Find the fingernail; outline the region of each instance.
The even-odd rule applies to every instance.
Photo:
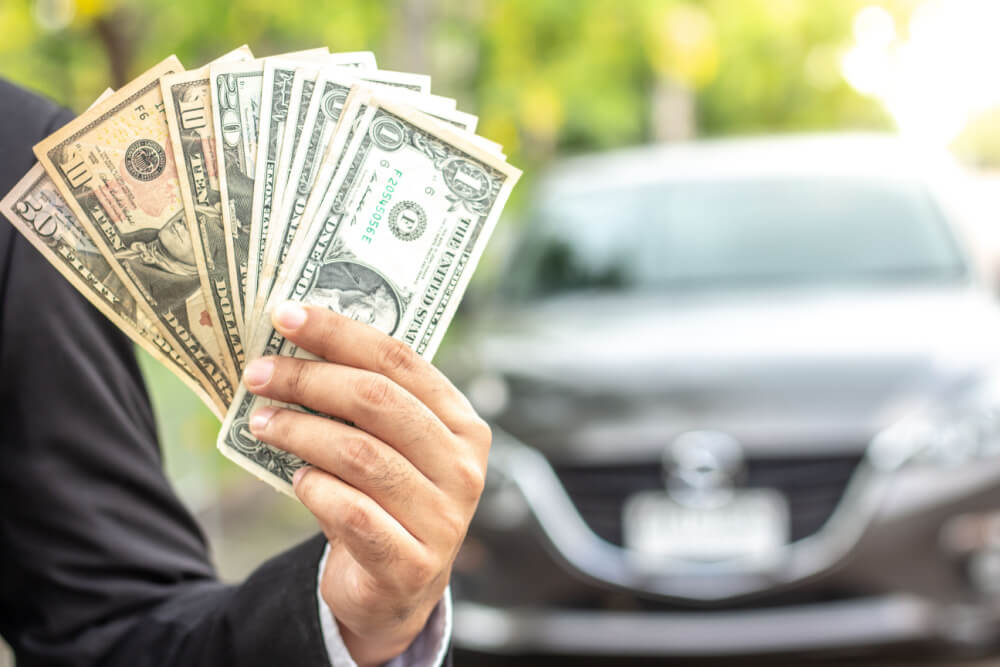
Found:
[[[266,406],[256,411],[251,417],[249,423],[250,428],[252,433],[256,434],[263,431],[272,417],[277,412],[277,408],[270,406]]]
[[[289,301],[279,304],[276,308],[273,314],[274,322],[281,328],[285,330],[293,330],[297,329],[303,325],[307,317],[306,311],[301,304]]]
[[[274,363],[272,359],[266,358],[263,358],[252,361],[247,367],[244,374],[244,381],[249,386],[258,386],[266,384],[272,376],[274,368]]]
[[[309,466],[304,465],[297,470],[293,475],[292,482],[293,487],[297,486],[300,481],[304,475],[308,472]]]

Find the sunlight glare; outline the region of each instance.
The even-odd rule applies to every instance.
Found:
[[[901,134],[924,143],[946,145],[959,134],[973,115],[1000,105],[1000,80],[993,71],[1000,58],[1000,40],[996,39],[995,28],[1000,22],[1000,3],[993,0],[924,0],[914,11],[909,20],[905,37],[898,35],[893,18],[884,8],[874,5],[863,8],[855,16],[853,27],[855,42],[841,58],[841,72],[848,83],[859,92],[880,100],[896,123]]]

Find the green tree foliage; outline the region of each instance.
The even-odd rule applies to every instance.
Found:
[[[850,40],[850,20],[862,3],[851,0],[411,0],[383,3],[360,0],[176,0],[153,3],[142,0],[7,0],[0,5],[0,74],[44,93],[76,109],[82,109],[106,87],[119,85],[170,52],[192,67],[244,42],[261,55],[326,43],[334,50],[375,49],[384,68],[428,71],[435,76],[435,91],[458,97],[462,106],[481,114],[481,133],[503,143],[516,162],[531,166],[562,152],[592,150],[656,139],[655,96],[665,86],[692,97],[696,128],[703,134],[848,127],[884,127],[888,122],[876,103],[855,94],[839,75],[838,57]]]

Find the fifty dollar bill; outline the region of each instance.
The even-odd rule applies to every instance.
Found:
[[[206,388],[221,405],[228,405],[233,395],[233,385],[224,365],[203,295],[182,202],[165,117],[159,78],[184,70],[173,55],[36,146],[34,151],[81,225],[92,238],[132,296],[144,302],[173,347],[186,354],[190,365],[204,378]]]

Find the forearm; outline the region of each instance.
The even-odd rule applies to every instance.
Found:
[[[265,564],[240,586],[226,586],[213,581],[193,584],[150,611],[134,617],[132,627],[101,664],[158,667],[235,665],[252,667],[259,665],[353,667],[367,663],[355,660],[335,619],[319,594],[318,585],[327,552],[322,538],[317,537]],[[439,667],[447,663],[452,619],[451,596],[447,591],[413,642],[392,652],[391,667]]]
[[[132,628],[109,653],[104,664],[114,667],[217,667],[221,665],[258,666],[325,667],[329,665],[315,601],[315,578],[324,543],[321,538],[315,538],[265,563],[240,585],[232,587],[210,582],[194,585],[136,618]]]

